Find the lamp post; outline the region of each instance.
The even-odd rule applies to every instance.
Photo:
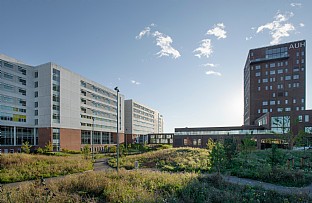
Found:
[[[93,141],[94,127],[94,117],[92,117],[93,122],[92,126],[91,139],[91,148],[92,162],[94,161],[94,156],[93,145]]]
[[[114,89],[117,93],[117,173],[119,169],[119,131],[118,133],[119,128],[118,130],[119,126],[118,124],[119,118],[118,114],[119,110],[119,98],[118,93],[119,95],[119,91],[118,87],[115,87]]]

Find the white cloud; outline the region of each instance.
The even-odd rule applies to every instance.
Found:
[[[207,76],[208,75],[212,75],[221,76],[223,75],[219,72],[214,71],[212,70],[208,70],[210,71],[206,71]]]
[[[302,3],[291,3],[290,5],[293,7],[301,7],[302,5]]]
[[[213,48],[211,44],[211,40],[209,39],[204,39],[201,41],[201,45],[192,52],[196,52],[198,53],[194,55],[198,57],[199,58],[201,58],[203,56],[207,57],[208,59],[209,57],[213,52],[212,48]]]
[[[158,31],[155,31],[153,34],[153,35],[156,39],[156,45],[160,47],[161,49],[161,51],[160,51],[156,54],[160,56],[158,57],[166,56],[170,56],[170,55],[175,59],[180,57],[181,56],[179,52],[171,46],[172,41],[173,42],[170,36],[168,36]]]
[[[219,64],[207,63],[202,65],[202,66],[206,67],[210,67],[214,68],[219,66]]]
[[[131,83],[136,85],[140,85],[141,83],[137,81],[133,80],[131,80]]]
[[[155,55],[159,55],[159,57],[166,56],[171,56],[175,59],[180,57],[181,56],[179,52],[171,46],[171,45],[173,41],[171,37],[165,34],[158,31],[152,32],[151,28],[157,26],[153,23],[150,25],[151,27],[146,27],[140,32],[138,36],[136,36],[136,39],[141,39],[144,35],[150,36],[150,35],[156,38],[156,45],[160,47],[162,49]]]
[[[214,25],[214,28],[209,30],[208,30],[206,34],[209,35],[213,35],[217,37],[217,39],[225,38],[227,37],[226,35],[226,31],[224,29],[225,27],[223,23],[219,23],[216,25]]]
[[[246,39],[246,41],[250,40],[254,37],[251,36],[249,37],[244,38]]]
[[[295,15],[291,12],[289,13],[282,14],[278,12],[273,21],[264,25],[259,26],[257,29],[256,33],[262,32],[266,29],[270,30],[270,34],[272,38],[272,40],[270,43],[271,45],[278,44],[280,41],[282,37],[288,37],[290,32],[295,30],[295,27],[290,23],[285,22],[287,21],[292,17]]]
[[[144,36],[147,35],[147,37],[150,33],[151,29],[150,27],[146,27],[138,34],[140,35],[136,36],[136,39],[140,39]]]
[[[300,23],[299,25],[300,27],[304,27],[306,25],[304,23]]]

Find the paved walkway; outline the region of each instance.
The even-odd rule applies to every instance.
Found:
[[[224,180],[227,182],[233,183],[237,184],[242,185],[259,186],[267,190],[272,190],[281,193],[289,194],[291,193],[292,194],[297,193],[295,194],[300,194],[304,193],[309,195],[312,199],[312,184],[308,186],[299,188],[300,187],[288,187],[277,185],[276,185],[269,183],[262,182],[260,181],[243,178],[239,178],[234,176],[223,176]]]

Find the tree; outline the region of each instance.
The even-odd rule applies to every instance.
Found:
[[[23,143],[21,147],[22,152],[28,154],[30,153],[30,150],[32,146],[30,145],[28,141],[27,141]]]
[[[232,160],[233,158],[237,153],[237,143],[233,136],[232,138],[228,138],[224,139],[224,148],[227,161],[227,164],[230,166],[232,164]]]
[[[53,150],[53,146],[51,142],[49,141],[45,146],[43,150],[45,153],[50,152],[54,151]]]
[[[217,170],[218,174],[219,177],[220,173],[224,168],[226,160],[226,156],[223,144],[222,143],[218,141],[218,143],[217,141],[212,149],[211,153],[209,154],[210,162],[212,166],[212,168],[215,168]]]
[[[271,153],[268,158],[269,158],[269,160],[271,164],[272,172],[275,172],[278,165],[283,162],[284,157],[283,156],[281,152],[278,148],[276,144],[272,144]]]
[[[246,154],[251,152],[251,151],[256,149],[256,143],[257,145],[256,141],[252,140],[252,135],[245,134],[247,135],[242,139],[241,148],[242,152],[245,152]]]
[[[214,141],[210,138],[209,137],[207,144],[207,148],[209,151],[213,151],[212,150],[215,145]]]
[[[90,155],[90,146],[89,145],[85,145],[82,150],[82,154],[83,154],[85,159],[88,159]]]

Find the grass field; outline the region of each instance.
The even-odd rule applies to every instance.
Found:
[[[97,202],[166,202],[170,203],[179,202],[183,203],[202,202],[268,202],[272,203],[279,202],[312,202],[311,198],[304,194],[296,195],[284,195],[258,188],[247,186],[240,186],[233,184],[226,183],[214,176],[210,177],[196,173],[177,173],[161,172],[145,170],[134,170],[132,171],[120,170],[118,174],[114,171],[106,172],[90,172],[83,174],[78,174],[66,177],[60,180],[54,180],[46,185],[41,185],[37,182],[24,184],[16,188],[3,187],[3,191],[0,194],[0,202]]]
[[[20,181],[37,179],[41,177],[50,177],[69,174],[80,172],[92,169],[92,164],[90,160],[83,159],[81,155],[63,156],[54,156],[38,155],[20,154],[14,153],[16,154],[2,154],[0,157],[0,183],[7,183]]]

